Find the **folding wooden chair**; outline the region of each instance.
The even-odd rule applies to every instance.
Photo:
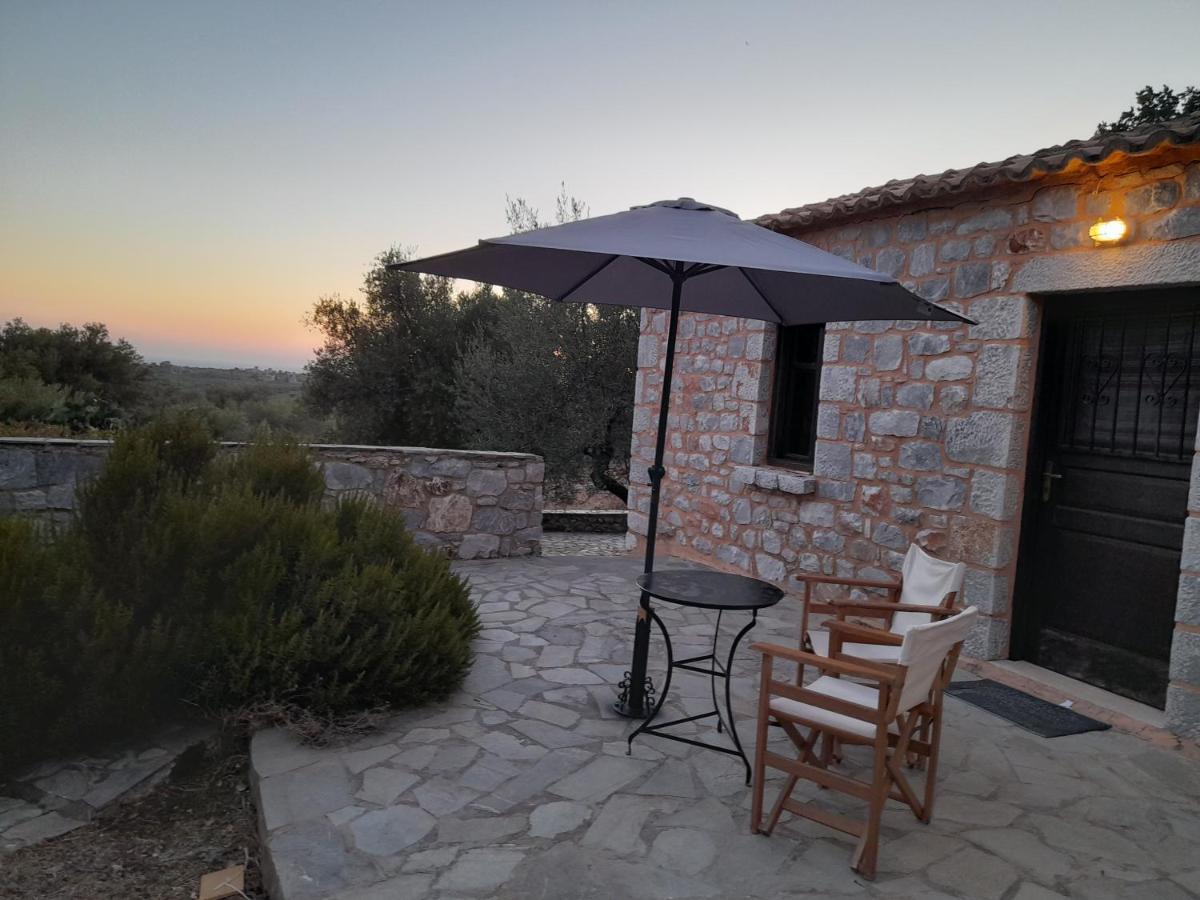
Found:
[[[804,649],[821,656],[842,655],[877,662],[896,663],[903,635],[909,628],[951,615],[961,589],[966,569],[965,564],[946,561],[930,555],[913,543],[908,549],[899,582],[828,577],[823,575],[801,575],[804,584],[804,609],[801,623]],[[886,599],[871,601],[839,600],[824,603],[813,597],[813,587],[819,583],[886,591]],[[836,617],[824,623],[824,629],[809,629],[809,616],[813,612],[828,614]],[[883,629],[847,622],[846,616],[883,620]]]
[[[931,821],[941,734],[943,690],[952,676],[962,644],[978,612],[973,606],[949,618],[909,628],[903,637],[897,662],[891,664],[822,656],[777,645],[757,643],[752,646],[763,654],[758,714],[751,819],[752,832],[770,834],[784,810],[860,838],[851,866],[866,878],[875,878],[881,816],[887,798],[905,801],[921,822]],[[873,766],[869,783],[831,770],[828,752],[818,754],[817,741],[824,738],[873,747]],[[856,797],[868,804],[864,821],[790,798],[800,779]],[[773,664],[778,658],[827,672],[807,686],[773,678]],[[762,822],[765,767],[782,770],[788,777],[764,827]],[[775,720],[800,752],[796,760],[767,749],[768,725]],[[926,762],[925,783],[921,796],[909,782],[902,768],[911,755]]]

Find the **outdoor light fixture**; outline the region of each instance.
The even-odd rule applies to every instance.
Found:
[[[1116,243],[1120,241],[1127,235],[1128,229],[1127,223],[1119,217],[1110,219],[1100,219],[1089,228],[1089,236],[1097,246]]]

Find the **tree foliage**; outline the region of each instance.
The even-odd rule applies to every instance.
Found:
[[[161,363],[147,365],[128,341],[111,339],[105,325],[93,322],[82,327],[34,328],[17,318],[0,327],[0,426],[6,434],[51,437],[85,433],[101,436],[160,417],[186,413],[200,417],[220,440],[248,441],[263,429],[305,440],[319,440],[327,437],[330,426],[302,402],[302,374],[259,369],[210,369]]]
[[[330,439],[332,422],[314,412],[304,401],[304,375],[300,373],[256,368],[209,368],[174,365],[168,362],[151,365],[151,373],[147,383],[147,397],[138,408],[137,421],[146,421],[158,417],[187,413],[200,417],[218,439],[229,441],[248,441],[264,430],[306,441],[320,441]]]
[[[127,419],[144,396],[148,368],[136,350],[124,339],[112,341],[104,324],[90,323],[78,328],[65,324],[56,329],[34,328],[17,318],[4,324],[0,331],[0,421],[26,421],[33,417],[51,423],[83,428],[109,427]]]
[[[388,270],[387,265],[407,259],[410,255],[399,247],[380,254],[365,279],[362,302],[332,296],[319,299],[310,316],[311,325],[324,336],[324,343],[307,369],[306,397],[317,411],[334,416],[339,439],[356,442],[460,448],[462,437],[452,414],[454,402],[454,363],[464,338],[490,323],[493,304],[489,288],[455,296],[451,280]]]
[[[325,340],[308,370],[307,399],[318,412],[334,415],[340,440],[532,452],[545,456],[550,482],[564,486],[584,478],[623,497],[626,490],[618,478],[627,460],[630,436],[638,322],[636,310],[554,302],[517,291],[481,286],[455,295],[451,280],[386,270],[387,264],[408,258],[405,252],[396,247],[379,256],[365,280],[362,302],[328,296],[317,303],[310,320]],[[545,226],[536,209],[521,198],[507,200],[507,218],[513,233]],[[561,224],[587,216],[587,207],[563,189],[556,202],[555,221]]]
[[[565,491],[584,478],[624,499],[628,491],[616,475],[627,466],[632,420],[632,409],[639,313],[632,308],[555,302],[522,292],[505,290],[498,302],[490,334],[473,336],[456,365],[456,412],[467,446],[478,449],[503,449],[536,453],[545,457],[551,486]],[[507,216],[511,230],[517,232],[545,226],[533,208],[520,198],[508,202]],[[587,207],[562,191],[558,199],[555,219],[558,224],[586,217]]]
[[[1102,135],[1129,130],[1138,126],[1166,121],[1182,116],[1200,112],[1200,90],[1191,85],[1178,93],[1165,84],[1159,91],[1148,85],[1136,92],[1136,104],[1126,110],[1113,122],[1101,121],[1097,127],[1097,135]]]

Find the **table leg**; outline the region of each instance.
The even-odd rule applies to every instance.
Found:
[[[649,613],[651,619],[658,627],[664,639],[667,658],[666,673],[661,691],[653,708],[627,739],[627,756],[631,753],[633,740],[647,728],[657,716],[662,708],[667,698],[671,683],[674,664],[673,649],[669,635],[664,623],[652,608]]]
[[[724,723],[718,702],[715,682],[717,675],[718,658],[717,653],[718,642],[723,611],[719,609],[713,634],[710,667],[710,685],[713,707],[717,714],[717,733],[722,734]]]
[[[751,766],[746,756],[736,729],[736,722],[733,714],[731,698],[732,668],[737,649],[743,637],[755,626],[757,619],[757,610],[753,610],[750,621],[739,631],[730,648],[725,669],[725,702],[726,714],[729,720],[728,727],[729,734],[746,768],[746,783],[750,785],[752,772]],[[720,716],[718,712],[718,720],[720,723]]]

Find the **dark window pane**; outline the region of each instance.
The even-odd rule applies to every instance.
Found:
[[[786,327],[779,329],[770,445],[771,457],[783,461],[805,463],[811,462],[813,454],[823,339],[823,325],[806,325]]]
[[[795,326],[783,329],[789,333],[793,346],[793,351],[797,360],[809,363],[819,361],[821,353],[821,347],[823,335],[823,328],[817,324],[808,326]]]

